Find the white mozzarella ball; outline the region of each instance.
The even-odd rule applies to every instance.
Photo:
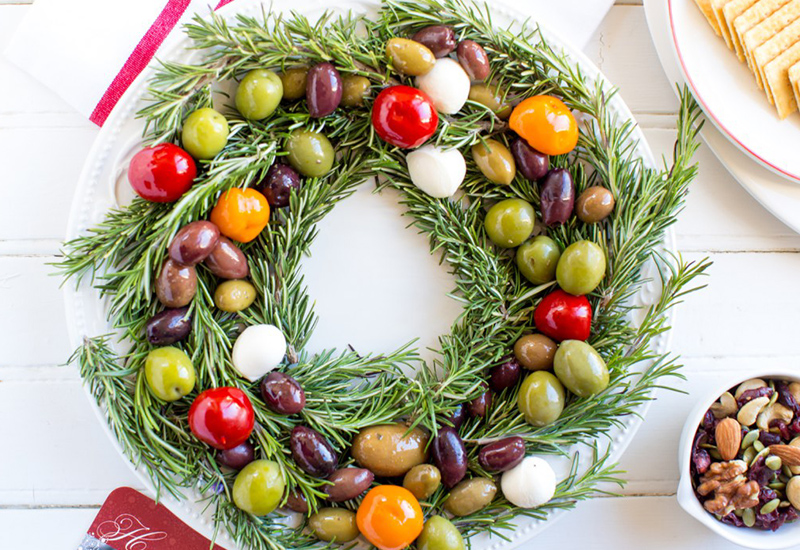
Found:
[[[241,333],[234,344],[232,352],[232,360],[234,368],[244,377],[251,381],[255,381],[276,368],[282,361],[286,353],[286,341],[282,332],[276,326],[263,324],[250,326]]]
[[[523,461],[513,468],[503,473],[501,480],[501,489],[506,499],[517,507],[524,508],[534,508],[544,505],[552,499],[555,493],[557,483],[555,473],[551,466],[543,459],[535,457],[526,457]]]
[[[430,144],[421,147],[407,155],[408,172],[412,183],[429,195],[435,198],[445,198],[454,195],[465,178],[466,172],[466,164],[463,155],[456,149],[445,150]]]
[[[416,86],[429,96],[436,110],[445,114],[455,114],[463,107],[467,100],[471,86],[470,78],[458,62],[449,58],[436,59],[434,67],[426,74],[416,78]]]

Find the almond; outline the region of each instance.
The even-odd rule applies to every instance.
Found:
[[[739,452],[742,438],[740,424],[732,418],[726,418],[717,425],[715,432],[715,437],[718,450],[723,460],[728,461],[735,459]]]
[[[771,454],[780,458],[783,464],[787,466],[800,466],[800,447],[796,447],[789,445],[772,445],[768,447]]]

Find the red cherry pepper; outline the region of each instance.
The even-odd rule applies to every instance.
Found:
[[[251,401],[243,391],[233,387],[222,387],[207,390],[198,395],[191,407],[188,414],[189,425],[192,432],[198,439],[219,450],[226,450],[234,448],[247,440],[253,431],[255,418]]]
[[[592,308],[586,296],[575,296],[567,293],[562,290],[557,290],[543,298],[534,311],[534,319],[537,330],[543,334],[557,341],[572,340],[586,341],[590,336],[592,316]]]
[[[416,148],[432,137],[436,130],[438,123],[438,115],[429,97],[420,90],[407,86],[398,85],[387,88],[380,92],[374,102],[372,113],[372,123],[379,137],[392,145],[402,148]]]
[[[137,153],[130,162],[128,173],[128,179],[135,192],[144,199],[153,202],[172,202],[178,200],[192,185],[197,172],[195,161],[186,151],[171,143],[164,143],[151,147],[147,147]]]

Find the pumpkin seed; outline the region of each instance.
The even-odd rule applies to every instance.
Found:
[[[743,523],[748,527],[754,527],[756,518],[754,510],[751,508],[749,508],[744,510],[742,517]]]
[[[764,450],[764,446],[761,442],[757,440],[758,441],[754,441],[753,446],[758,453],[759,451],[759,453]]]
[[[785,508],[791,506],[791,503],[787,501],[781,501],[779,508]]]
[[[769,514],[775,511],[778,507],[780,503],[780,499],[775,498],[762,506],[760,510],[760,514],[764,515]]]
[[[736,509],[735,508],[734,513],[736,516],[741,518],[743,513],[743,509]]]
[[[759,458],[768,456],[769,454],[769,448],[765,448],[761,450],[761,451],[757,453],[751,462],[748,463],[751,467]],[[752,448],[755,449],[755,446]]]
[[[741,449],[744,450],[753,445],[758,438],[760,434],[760,430],[756,429],[750,431],[743,437],[741,445]]]
[[[765,461],[765,465],[770,469],[774,471],[780,470],[782,466],[782,461],[780,457],[776,456],[768,456]]]
[[[742,459],[747,463],[750,464],[753,460],[757,453],[757,451],[751,446],[744,451]]]
[[[719,452],[715,449],[711,449],[710,451],[709,449],[709,455],[713,458],[718,461],[722,461],[722,457]]]
[[[782,491],[786,488],[786,483],[782,482],[774,482],[769,484],[768,483],[768,487],[774,490],[778,491]]]

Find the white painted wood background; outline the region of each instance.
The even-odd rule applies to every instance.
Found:
[[[70,353],[59,282],[47,264],[55,259],[65,230],[76,179],[98,129],[41,86],[0,58],[0,335],[0,549],[73,549],[106,496],[115,486],[141,486],[107,440],[90,409],[75,369],[60,367]],[[672,350],[683,356],[688,381],[681,386],[689,395],[662,392],[621,463],[629,481],[622,498],[604,498],[583,504],[536,540],[541,547],[576,548],[720,549],[733,547],[681,512],[674,498],[677,479],[676,445],[685,415],[706,383],[719,373],[759,366],[797,364],[799,352],[795,310],[800,302],[800,238],[774,219],[740,187],[704,145],[697,156],[701,169],[677,228],[679,248],[688,260],[710,256],[714,262],[708,288],[679,311]],[[657,156],[670,153],[674,135],[675,96],[662,71],[648,33],[643,8],[636,0],[618,1],[586,50],[631,106]],[[0,0],[0,50],[29,7],[17,0]]]

